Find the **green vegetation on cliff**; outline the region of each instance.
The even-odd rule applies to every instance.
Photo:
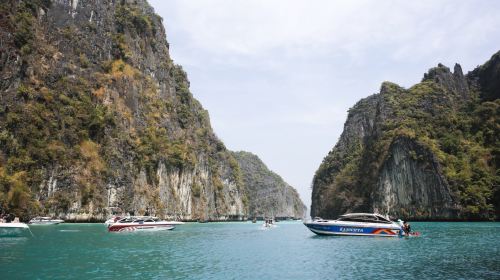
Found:
[[[207,112],[191,94],[186,73],[170,59],[161,19],[145,1],[104,1],[96,3],[76,2],[72,4],[49,1],[18,1],[11,0],[0,3],[0,40],[3,44],[0,65],[0,212],[12,212],[24,219],[41,213],[69,215],[88,214],[93,218],[101,219],[113,211],[146,213],[194,219],[204,213],[214,219],[221,217],[243,217],[245,213],[244,187],[239,168],[232,156],[212,130]]]
[[[242,179],[246,187],[247,196],[249,200],[249,215],[254,217],[304,218],[306,208],[295,189],[289,185],[277,174],[268,169],[258,156],[248,152],[240,151],[232,153],[234,157],[239,165],[242,172]]]
[[[391,158],[394,144],[398,139],[408,139],[422,149],[408,151],[411,161],[423,164],[423,172],[430,172],[428,168],[436,161],[439,167],[436,176],[445,178],[440,185],[448,189],[453,202],[449,207],[455,215],[432,214],[429,209],[414,204],[406,209],[392,209],[390,214],[426,219],[440,218],[459,219],[491,219],[500,217],[500,179],[499,166],[500,110],[499,89],[500,73],[499,69],[500,53],[496,53],[491,60],[466,76],[462,74],[460,66],[456,65],[453,73],[446,67],[441,65],[430,70],[421,82],[408,89],[403,88],[388,82],[383,83],[380,93],[361,101],[350,110],[344,133],[336,147],[330,152],[316,172],[313,184],[313,215],[337,215],[343,211],[372,211],[376,201],[376,185],[381,187],[389,183],[381,181],[382,174],[395,172],[387,169],[387,162]],[[402,189],[411,187],[396,184],[396,188]],[[416,176],[415,172],[400,176]],[[433,156],[427,157],[425,151],[430,151]],[[438,186],[427,186],[433,188],[437,190]],[[418,201],[413,197],[409,197],[413,201]],[[391,204],[398,205],[397,201]]]

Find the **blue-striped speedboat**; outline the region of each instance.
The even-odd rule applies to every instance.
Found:
[[[403,233],[400,223],[394,222],[380,214],[366,213],[353,213],[340,216],[337,220],[327,220],[319,218],[315,218],[312,222],[306,222],[303,224],[313,232],[319,235],[339,235],[362,236],[372,236],[395,237],[401,236]]]

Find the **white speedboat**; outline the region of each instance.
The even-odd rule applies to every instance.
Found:
[[[313,232],[319,235],[340,235],[363,236],[372,236],[395,237],[401,236],[404,232],[398,223],[394,222],[380,214],[366,213],[353,213],[340,216],[337,220],[327,220],[319,218],[315,218],[312,222],[306,222],[303,224]]]
[[[173,221],[163,221],[158,218],[154,217],[127,217],[121,219],[117,221],[112,224],[108,225],[108,231],[113,232],[136,231],[155,231],[170,230],[174,229],[176,225],[184,224],[183,222]]]
[[[26,234],[28,232],[30,232],[28,225],[24,223],[16,222],[12,222],[8,223],[0,223],[0,236],[22,236]]]
[[[57,224],[64,223],[64,220],[60,219],[54,219],[50,217],[35,217],[29,221],[29,224],[36,225],[52,225]]]

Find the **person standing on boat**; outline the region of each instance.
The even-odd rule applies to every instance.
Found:
[[[6,223],[10,223],[14,220],[15,216],[12,214],[8,214],[4,215],[4,222]]]
[[[409,236],[411,231],[411,227],[409,223],[406,221],[404,221],[403,224],[403,229],[405,233],[406,236]]]

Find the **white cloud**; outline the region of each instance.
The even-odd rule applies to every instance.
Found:
[[[214,54],[228,56],[234,55],[253,56],[260,56],[277,49],[290,52],[321,52],[330,53],[339,51],[363,60],[373,47],[386,47],[395,51],[394,59],[402,59],[421,54],[425,57],[437,50],[445,50],[457,42],[464,43],[461,39],[465,36],[470,39],[465,43],[475,46],[476,42],[484,39],[487,35],[477,31],[478,26],[489,30],[496,27],[500,21],[495,10],[480,5],[476,2],[438,1],[341,1],[265,0],[251,1],[208,0],[204,1],[167,1],[167,5],[171,3],[181,29],[188,37],[192,46]],[[482,14],[478,17],[469,17],[471,10]]]

